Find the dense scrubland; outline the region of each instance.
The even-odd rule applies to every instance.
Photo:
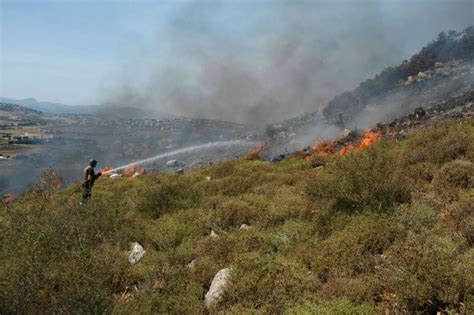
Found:
[[[79,206],[80,195],[71,187],[62,192],[54,191],[54,175],[49,173],[34,187],[0,209],[0,313],[111,313],[124,314],[147,313],[206,313],[203,298],[216,272],[225,267],[231,268],[231,278],[222,300],[211,312],[227,313],[348,314],[378,314],[388,310],[402,314],[449,312],[474,313],[474,121],[439,124],[411,135],[400,141],[380,141],[365,150],[332,157],[314,157],[309,161],[297,154],[276,164],[258,160],[255,154],[187,172],[183,175],[168,173],[154,173],[131,179],[100,179],[95,186],[93,200],[86,206]],[[134,266],[127,262],[128,243],[136,241],[143,245],[147,254]],[[249,229],[240,229],[241,224],[247,224]],[[212,229],[218,238],[209,236]]]

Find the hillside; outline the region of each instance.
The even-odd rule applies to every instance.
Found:
[[[157,118],[171,118],[176,116],[158,111],[154,111],[136,107],[130,107],[125,104],[83,105],[69,105],[58,103],[39,101],[33,98],[21,99],[16,99],[0,97],[0,102],[4,103],[15,104],[51,115],[85,115],[85,114],[111,118],[132,119]]]
[[[354,91],[342,93],[331,100],[323,111],[324,115],[328,121],[348,126],[360,125],[364,127],[384,119],[393,119],[397,116],[406,114],[417,106],[427,106],[431,103],[439,101],[452,93],[457,93],[463,89],[472,89],[474,85],[474,69],[472,65],[474,58],[474,26],[470,26],[461,32],[451,31],[447,33],[441,32],[436,39],[428,44],[418,53],[414,55],[408,60],[403,61],[399,66],[387,68],[375,77],[362,82]]]
[[[68,119],[62,118],[58,116],[45,114],[39,111],[21,106],[16,104],[4,103],[0,103],[0,126],[3,130],[7,125],[36,125],[57,124],[64,123]]]
[[[179,159],[176,168],[185,168],[238,156],[244,153],[255,144],[255,139],[259,137],[256,131],[246,126],[230,122],[180,117],[157,118],[135,118],[131,112],[129,117],[121,118],[121,114],[114,115],[100,114],[74,114],[54,115],[41,112],[13,104],[0,103],[0,194],[21,192],[34,182],[42,169],[54,167],[67,186],[81,177],[81,171],[91,156],[100,161],[101,165],[106,166],[122,164],[177,150],[185,147],[212,142],[241,140],[241,144],[225,149],[204,150],[193,154],[178,154],[167,159],[157,160],[155,164],[147,164],[147,170],[168,169],[166,162],[171,159]]]
[[[436,111],[437,106],[448,107],[453,111],[463,112],[465,105],[472,111],[472,99],[471,95],[474,90],[474,25],[459,33],[454,31],[440,33],[438,38],[428,44],[419,52],[395,67],[389,67],[374,77],[363,82],[355,89],[338,95],[328,102],[323,110],[300,115],[275,124],[268,125],[265,130],[265,139],[268,144],[266,154],[269,158],[282,154],[287,154],[314,144],[315,140],[321,141],[336,138],[347,130],[355,132],[360,132],[366,128],[374,128],[378,124],[388,124],[399,118],[410,115],[418,108]]]
[[[51,114],[70,114],[87,113],[95,111],[97,106],[96,105],[76,106],[72,106],[64,104],[59,103],[39,101],[33,98],[19,99],[8,98],[4,97],[0,97],[0,101],[4,103],[9,103],[16,104],[32,109],[46,113]]]
[[[278,163],[260,161],[255,153],[242,158],[190,170],[181,175],[166,172],[143,175],[135,178],[101,178],[94,189],[94,199],[86,206],[80,206],[77,186],[58,192],[54,174],[49,173],[32,188],[14,201],[5,199],[0,209],[0,313],[83,313],[154,314],[159,313],[192,314],[206,313],[204,298],[217,271],[227,267],[230,277],[218,302],[211,305],[210,313],[363,314],[434,314],[438,312],[468,314],[474,313],[474,210],[474,120],[451,123],[441,122],[393,140],[380,140],[364,149],[351,151],[343,155],[333,154],[304,156],[297,154]],[[145,255],[134,265],[127,261],[130,242],[137,242],[145,248]]]

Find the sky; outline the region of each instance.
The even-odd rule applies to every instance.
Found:
[[[455,30],[460,31],[474,22],[474,0],[347,0],[281,1],[277,0],[189,1],[149,1],[133,0],[102,1],[68,0],[44,1],[0,0],[0,97],[27,98],[77,105],[97,104],[101,103],[150,107],[167,112],[244,122],[250,119],[259,120],[271,116],[273,120],[317,108],[339,93],[355,87],[362,81],[373,76],[388,66],[393,66],[408,58],[435,37],[440,31]]]

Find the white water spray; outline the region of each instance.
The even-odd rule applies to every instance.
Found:
[[[213,142],[205,144],[197,145],[183,148],[173,151],[157,155],[149,158],[134,162],[103,172],[103,174],[114,172],[139,165],[147,164],[160,159],[179,154],[192,152],[193,151],[213,148],[218,147],[226,147],[238,145],[246,145],[248,146],[256,144],[256,142],[252,142],[241,140],[233,140],[231,141],[225,141]]]

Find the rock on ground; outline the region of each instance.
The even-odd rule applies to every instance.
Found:
[[[176,160],[170,160],[166,162],[166,166],[171,167],[177,166],[178,165],[178,161]]]
[[[218,234],[216,233],[212,230],[211,231],[209,236],[212,238],[218,238]]]
[[[190,269],[195,267],[196,261],[196,259],[193,259],[190,263],[185,266]]]
[[[131,250],[130,250],[128,259],[129,263],[133,265],[134,264],[138,262],[144,256],[146,252],[142,246],[137,242],[132,242],[134,243],[130,243],[130,246]]]
[[[230,277],[230,268],[224,268],[217,272],[215,276],[212,281],[209,291],[205,294],[205,305],[207,309],[211,309],[215,307],[217,303],[219,303],[226,289],[228,281]]]
[[[250,226],[246,224],[242,224],[239,229],[242,230],[249,230]]]

